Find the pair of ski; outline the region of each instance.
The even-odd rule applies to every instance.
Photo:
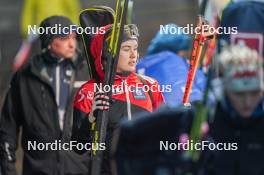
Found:
[[[104,73],[103,86],[106,85],[111,87],[113,85],[118,61],[119,53],[121,45],[124,28],[124,26],[127,20],[127,15],[129,0],[122,0],[124,1],[117,0],[115,12],[110,8],[102,6],[96,7],[82,11],[80,15],[80,24],[82,28],[89,27],[101,27],[105,26],[109,24],[113,24],[112,29],[111,38],[108,50],[111,55],[108,59]],[[103,111],[98,111],[97,119],[93,127],[93,144],[98,144],[105,143],[108,121],[108,109]],[[92,41],[93,35],[86,35],[85,32],[82,36],[87,58],[87,62],[90,68],[92,77],[97,80],[97,83],[101,83],[95,70],[94,61],[92,57],[89,49],[91,41]],[[90,175],[100,175],[103,159],[103,150],[93,150],[91,153]],[[111,99],[112,91],[110,91],[105,94]]]

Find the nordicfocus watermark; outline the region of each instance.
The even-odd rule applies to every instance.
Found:
[[[214,34],[238,34],[238,28],[236,27],[216,27],[216,28],[209,25],[204,25],[200,28],[201,27],[194,27],[194,25],[192,24],[187,24],[187,26],[181,27],[172,26],[164,25],[160,25],[160,34],[191,34],[189,35],[198,34],[203,34],[203,32],[206,32],[213,35]]]
[[[142,83],[132,84],[133,85],[127,84],[122,82],[121,84],[117,85],[111,85],[113,86],[107,85],[102,85],[102,83],[98,84],[94,84],[94,88],[95,92],[108,92],[112,91],[115,95],[117,93],[130,92],[146,92],[144,93],[151,92],[172,92],[172,88],[171,85],[156,85],[158,84],[146,85],[147,84],[142,85]]]
[[[32,34],[37,35],[46,34],[67,35],[72,33],[83,34],[105,34],[106,30],[106,28],[104,27],[85,27],[85,28],[75,25],[65,26],[61,26],[61,24],[55,24],[54,26],[50,27],[39,27],[36,25],[28,25],[28,35]]]
[[[87,150],[85,151],[96,150],[106,150],[106,144],[104,143],[80,143],[76,141],[72,141],[64,143],[60,140],[56,140],[53,142],[43,143],[35,141],[28,141],[27,144],[27,150],[30,151],[30,150],[37,151],[52,151],[63,150],[67,151],[76,150],[80,151]]]
[[[214,143],[207,141],[203,141],[196,143],[195,144],[193,140],[188,140],[187,142],[183,143],[178,143],[166,141],[160,141],[160,150],[163,151],[179,151],[183,150],[186,151],[195,150],[199,151],[208,150],[215,151],[213,150],[222,151],[233,151],[238,150],[238,143]]]

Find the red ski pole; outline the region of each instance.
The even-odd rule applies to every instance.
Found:
[[[209,33],[207,32],[209,31],[203,31],[203,26],[204,24],[205,26],[206,22],[202,17],[203,16],[198,16],[198,23],[197,27],[200,27],[200,32],[195,35],[195,36],[192,53],[190,61],[190,68],[188,74],[185,90],[182,103],[183,101],[184,106],[190,107],[191,106],[189,102],[190,95],[193,83],[193,81],[195,77],[197,69],[198,68],[201,57],[202,52],[205,41],[211,39],[213,35]]]

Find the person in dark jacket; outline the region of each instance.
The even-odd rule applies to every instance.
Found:
[[[229,150],[221,150],[207,151],[206,155],[207,159],[205,163],[205,170],[204,174],[215,175],[259,175],[263,174],[264,170],[263,166],[264,162],[264,136],[263,132],[264,124],[263,77],[263,69],[262,58],[259,57],[256,51],[250,49],[245,46],[231,46],[222,52],[219,57],[221,68],[223,75],[223,86],[224,84],[223,96],[216,105],[214,113],[210,116],[209,123],[210,128],[209,135],[211,139],[215,144],[221,143],[219,144],[226,143],[225,147],[220,147]]]
[[[82,175],[87,174],[87,169],[85,165],[85,155],[79,155],[66,147],[70,142],[71,136],[72,114],[72,108],[73,98],[77,88],[79,88],[83,81],[88,79],[88,73],[85,66],[85,61],[77,51],[77,37],[76,33],[53,33],[49,30],[54,26],[67,27],[74,24],[67,18],[62,16],[53,16],[46,19],[39,25],[45,29],[44,34],[40,34],[42,53],[33,57],[26,65],[13,76],[4,104],[1,114],[0,129],[0,164],[2,168],[2,174],[7,175],[16,175],[15,165],[16,159],[15,153],[17,146],[19,132],[22,128],[22,139],[21,144],[24,152],[23,163],[23,175]]]

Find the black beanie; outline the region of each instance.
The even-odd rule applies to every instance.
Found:
[[[51,27],[65,28],[65,27],[70,28],[71,25],[74,25],[71,20],[64,16],[52,16],[43,20],[40,25],[41,28],[44,28],[45,32],[41,34],[40,33],[41,47],[43,49],[47,48],[50,43],[51,43],[54,38],[59,37],[64,37],[68,35],[70,33],[57,32],[57,33],[52,32],[50,28]]]

